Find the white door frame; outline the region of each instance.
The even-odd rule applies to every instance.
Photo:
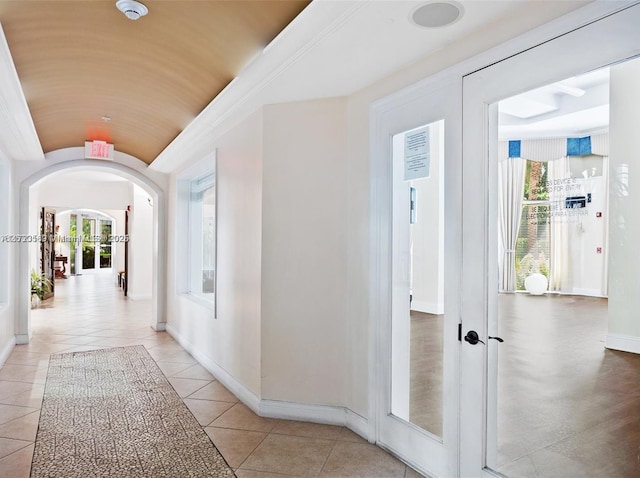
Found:
[[[496,380],[495,353],[489,354],[487,347],[500,347],[496,341],[487,341],[487,335],[495,335],[497,323],[497,286],[498,282],[497,231],[497,115],[496,102],[512,95],[559,80],[577,75],[640,55],[640,5],[636,5],[582,27],[465,77],[463,81],[463,206],[462,318],[463,336],[469,330],[476,330],[487,345],[463,343],[461,350],[460,455],[460,475],[465,476],[495,476],[485,469],[487,453],[495,453],[495,384]]]
[[[460,146],[461,125],[460,110],[461,77],[445,73],[434,77],[419,87],[376,103],[371,110],[371,169],[372,180],[371,237],[373,242],[370,256],[372,272],[370,315],[371,323],[371,381],[370,440],[387,449],[421,472],[436,476],[451,476],[457,474],[457,410],[458,349],[457,334],[459,312],[458,308],[459,258],[459,199],[461,195]],[[389,412],[391,339],[389,334],[392,311],[391,267],[392,263],[392,139],[394,135],[441,119],[445,120],[444,171],[439,172],[444,175],[445,322],[443,331],[445,342],[444,370],[443,431],[441,439],[420,430],[416,427],[392,416]]]

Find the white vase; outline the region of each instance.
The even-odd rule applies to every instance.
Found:
[[[37,308],[40,306],[41,302],[41,300],[37,294],[32,294],[31,299],[31,307],[32,309]]]

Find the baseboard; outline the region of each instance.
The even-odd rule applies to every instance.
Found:
[[[369,425],[367,419],[345,407],[324,405],[306,404],[295,402],[261,399],[252,392],[225,370],[214,362],[203,355],[186,339],[182,336],[170,325],[166,323],[166,331],[209,372],[231,392],[260,417],[295,420],[334,425],[344,426],[366,439]]]
[[[347,420],[345,425],[352,431],[365,439],[368,439],[369,433],[370,424],[366,418],[347,408],[346,411],[346,416]]]
[[[606,338],[605,344],[606,348],[616,350],[638,354],[640,354],[640,337],[634,336],[630,336],[618,334],[608,334]]]
[[[444,308],[442,304],[428,302],[416,300],[415,299],[411,301],[411,310],[429,314],[433,314],[438,315],[444,314]]]
[[[269,418],[294,420],[325,424],[331,425],[344,426],[366,439],[368,432],[368,422],[365,418],[345,407],[325,405],[307,404],[285,401],[262,399],[260,402],[260,416]]]
[[[346,412],[344,407],[309,404],[276,400],[262,399],[260,402],[260,415],[264,417],[282,419],[305,421],[324,424],[345,426],[346,422]]]
[[[165,324],[166,331],[189,353],[222,384],[240,400],[259,416],[260,414],[260,400],[257,396],[225,370],[200,352],[193,344],[182,336],[170,325]]]
[[[148,300],[152,299],[152,295],[150,294],[139,294],[128,292],[127,293],[127,297],[132,300]]]
[[[16,345],[20,345],[29,344],[30,342],[30,338],[29,334],[16,334],[15,337],[15,343]]]
[[[592,289],[576,288],[569,292],[569,295],[576,295],[592,297],[605,297],[600,289]]]
[[[2,367],[5,363],[9,356],[13,350],[16,343],[15,337],[11,337],[3,347],[0,353],[0,367]]]

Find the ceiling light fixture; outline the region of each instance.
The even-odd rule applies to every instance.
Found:
[[[580,97],[586,94],[586,90],[575,86],[573,86],[563,82],[559,82],[551,86],[564,93],[576,97]]]
[[[450,25],[458,21],[464,15],[464,7],[456,1],[435,1],[420,5],[411,13],[410,18],[413,23],[421,27],[430,28],[438,28]]]
[[[116,3],[116,7],[125,14],[125,16],[131,20],[136,20],[148,13],[148,10],[146,6],[139,2],[134,0],[118,0]]]

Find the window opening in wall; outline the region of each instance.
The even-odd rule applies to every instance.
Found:
[[[516,290],[525,290],[525,279],[535,272],[538,272],[548,278],[549,274],[549,233],[550,203],[547,185],[548,169],[546,163],[526,160],[524,193],[523,197],[521,221],[517,241],[515,262],[516,278]]]
[[[189,221],[190,243],[189,256],[190,272],[189,276],[190,293],[213,301],[216,285],[215,281],[216,257],[216,216],[215,212],[216,208],[215,173],[209,173],[194,179],[190,183]]]

